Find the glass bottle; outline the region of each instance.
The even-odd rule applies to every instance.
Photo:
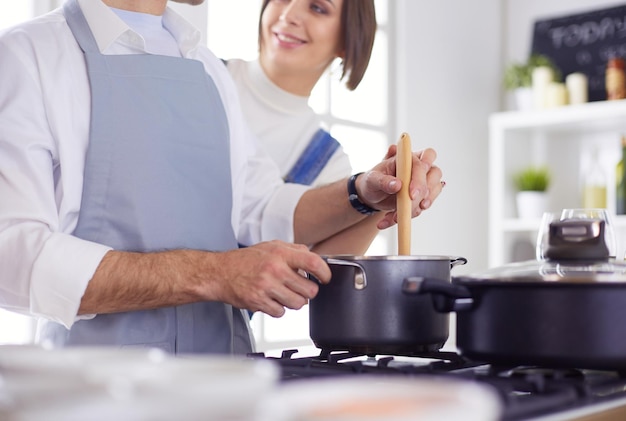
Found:
[[[608,60],[605,77],[606,92],[607,94],[607,100],[617,100],[626,98],[626,84],[625,63],[623,58],[615,57]]]
[[[590,169],[585,176],[583,188],[583,208],[605,209],[607,204],[607,181],[605,173],[599,161],[599,153],[598,148],[594,148],[592,152],[592,160]]]
[[[616,214],[621,215],[626,214],[626,174],[624,173],[626,160],[626,136],[623,135],[621,139],[622,152],[621,156],[622,156],[621,160],[618,162],[616,170]]]

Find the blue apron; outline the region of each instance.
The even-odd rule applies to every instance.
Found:
[[[311,185],[321,172],[340,145],[338,141],[331,136],[326,130],[319,129],[313,136],[309,143],[296,162],[284,178],[285,182]]]
[[[65,17],[85,56],[91,89],[91,110],[90,141],[86,159],[83,193],[77,228],[72,235],[125,251],[148,252],[176,249],[222,251],[238,248],[231,224],[232,198],[228,121],[217,88],[199,61],[158,55],[102,55],[76,0],[70,0],[64,6]],[[253,351],[247,313],[220,302],[203,302],[159,309],[97,315],[94,319],[77,321],[69,331],[60,324],[48,322],[39,335],[57,345],[101,345],[157,347],[171,353],[244,353]]]

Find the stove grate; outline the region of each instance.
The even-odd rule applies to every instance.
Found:
[[[515,367],[489,364],[469,360],[456,353],[439,351],[427,352],[417,357],[389,356],[380,356],[344,351],[335,351],[323,350],[317,356],[297,357],[298,349],[290,349],[282,352],[281,357],[267,357],[263,353],[249,354],[254,358],[264,358],[276,361],[281,369],[283,381],[296,381],[316,377],[343,376],[364,374],[379,375],[425,376],[455,378],[484,383],[494,388],[502,400],[504,409],[503,421],[515,421],[537,416],[546,415],[626,396],[626,378],[620,372],[582,370],[574,369],[553,369],[544,367],[526,366]]]

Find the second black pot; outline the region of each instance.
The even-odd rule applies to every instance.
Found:
[[[512,264],[477,275],[453,277],[452,283],[409,278],[404,285],[405,293],[432,297],[434,306],[441,312],[457,311],[456,345],[462,355],[472,359],[507,366],[530,365],[554,367],[626,371],[626,330],[622,326],[626,316],[626,266],[615,262],[595,263],[573,263],[563,264],[531,261]]]

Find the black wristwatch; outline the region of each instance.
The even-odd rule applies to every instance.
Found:
[[[372,208],[360,201],[357,192],[355,184],[357,177],[363,172],[352,175],[349,179],[347,184],[348,194],[348,198],[351,205],[354,209],[361,213],[366,215],[370,215],[379,210]]]

